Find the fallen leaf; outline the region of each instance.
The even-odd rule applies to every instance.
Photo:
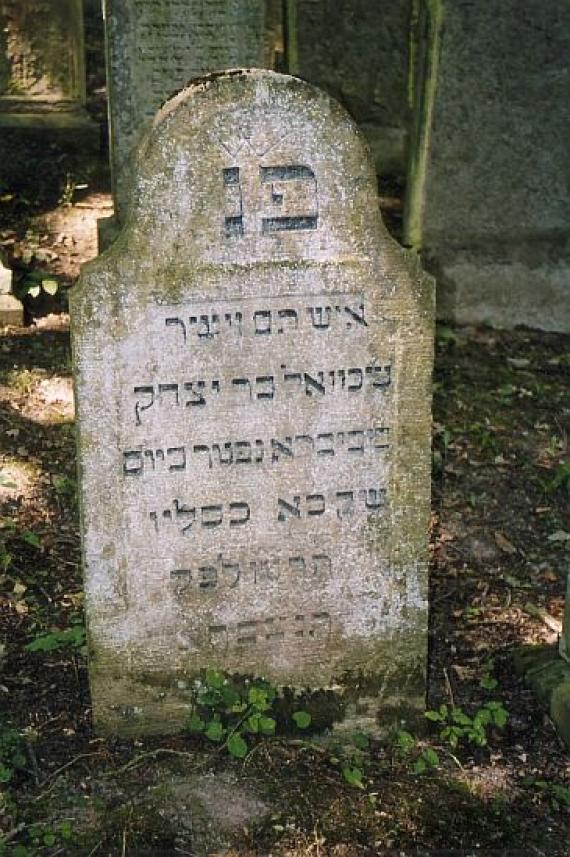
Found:
[[[494,537],[498,548],[503,552],[507,554],[512,555],[517,553],[517,549],[502,532],[495,532]]]
[[[563,542],[570,541],[570,534],[562,530],[558,530],[553,533],[546,538],[550,542]]]

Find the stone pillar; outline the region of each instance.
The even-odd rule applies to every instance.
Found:
[[[422,117],[413,144],[423,150],[424,167],[411,177],[413,186],[406,218],[412,245],[421,248],[425,265],[438,277],[438,315],[464,323],[486,323],[507,328],[522,324],[547,330],[570,330],[570,270],[569,171],[570,105],[568,82],[568,58],[570,50],[570,5],[564,0],[504,0],[497,4],[475,3],[470,0],[424,0],[424,10],[433,23],[443,10],[441,29],[427,25],[426,34],[440,42],[439,58],[427,48],[428,63],[439,66],[436,93],[429,86],[419,89],[418,110]],[[431,142],[425,129],[431,121]]]
[[[268,44],[264,29],[266,0],[104,0],[109,105],[111,169],[116,222],[100,221],[100,242],[103,247],[113,239],[117,223],[124,219],[130,166],[134,148],[159,108],[173,93],[182,88],[192,79],[221,69],[264,65],[265,58],[272,55],[272,45]]]
[[[16,326],[21,326],[23,323],[23,306],[21,302],[12,295],[12,271],[8,268],[4,267],[0,258],[0,327],[9,325]]]
[[[34,126],[72,129],[78,125],[85,125],[88,120],[82,108],[85,102],[85,79],[82,1],[78,0],[0,0],[0,126],[18,128]]]

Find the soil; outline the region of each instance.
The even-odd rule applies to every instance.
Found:
[[[27,327],[6,329],[0,341],[0,763],[3,797],[0,812],[6,854],[79,855],[203,854],[347,857],[382,854],[567,854],[570,847],[570,759],[542,708],[513,671],[513,652],[522,644],[555,644],[560,631],[570,547],[570,470],[568,460],[570,337],[524,330],[511,332],[445,326],[438,329],[434,386],[434,450],[429,687],[428,708],[456,707],[472,716],[490,700],[501,701],[509,714],[506,728],[488,728],[488,745],[480,747],[462,739],[457,748],[442,740],[436,723],[424,734],[374,744],[354,756],[351,765],[361,771],[362,788],[348,784],[341,771],[348,749],[324,747],[314,735],[259,740],[243,762],[193,736],[137,741],[104,740],[92,732],[86,661],[81,638],[82,606],[69,338],[66,293],[83,261],[95,253],[95,218],[110,212],[107,172],[102,166],[64,157],[52,163],[44,185],[4,187],[0,201],[0,248],[16,270],[16,290],[25,295]],[[60,283],[57,295],[26,296],[26,282],[37,273]],[[64,644],[49,651],[29,651],[24,647],[49,631]],[[421,775],[413,770],[421,751],[435,750],[438,761]],[[23,757],[14,759],[8,730],[16,730]],[[57,635],[75,627],[72,640]]]

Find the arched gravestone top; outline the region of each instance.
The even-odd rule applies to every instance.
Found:
[[[325,95],[295,78],[255,70],[229,72],[204,79],[177,95],[161,110],[139,153],[127,224],[113,247],[85,268],[72,300],[85,582],[95,720],[101,730],[120,732],[166,731],[180,727],[189,712],[191,682],[201,668],[214,666],[233,673],[263,675],[277,684],[308,688],[336,687],[346,724],[375,730],[422,708],[427,634],[427,536],[429,500],[433,285],[386,232],[378,212],[375,178],[364,143],[348,115]]]

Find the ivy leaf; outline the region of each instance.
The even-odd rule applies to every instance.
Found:
[[[203,732],[205,727],[205,722],[195,711],[189,719],[187,725],[188,729],[192,732],[197,733]]]
[[[42,287],[45,292],[50,295],[55,295],[58,290],[59,285],[57,281],[53,279],[43,279],[42,282]]]
[[[440,764],[440,760],[439,756],[436,751],[431,748],[426,748],[422,753],[422,757],[429,766],[434,767],[438,766]]]
[[[41,542],[38,536],[32,532],[28,531],[24,531],[20,537],[23,542],[37,548],[41,548]]]
[[[363,772],[360,768],[354,767],[343,767],[342,772],[344,779],[352,786],[357,788],[364,789],[364,785],[362,781]]]
[[[306,729],[310,724],[312,719],[310,714],[305,711],[298,711],[293,713],[292,717],[296,725],[300,729]]]
[[[248,749],[247,743],[245,741],[239,733],[234,733],[228,738],[227,746],[229,753],[236,758],[243,758],[247,755]]]
[[[427,769],[427,764],[425,760],[421,757],[416,760],[413,766],[413,772],[419,775],[424,773]]]
[[[259,717],[259,724],[260,730],[263,734],[268,735],[274,735],[276,727],[276,722],[274,718],[263,716]]]
[[[433,722],[441,722],[446,718],[442,714],[436,711],[430,710],[426,711],[424,716],[429,720]]]
[[[209,687],[219,690],[224,686],[224,678],[223,674],[216,670],[206,670],[206,682]]]
[[[481,688],[489,690],[494,690],[498,685],[498,680],[490,676],[485,676],[480,680],[479,684]]]
[[[208,725],[205,731],[205,734],[208,739],[212,741],[217,742],[221,741],[226,731],[220,721],[212,720]]]

